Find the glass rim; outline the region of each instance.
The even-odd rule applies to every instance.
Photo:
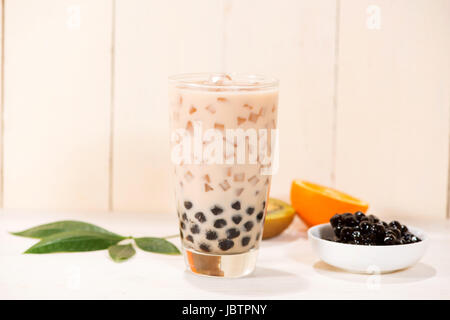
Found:
[[[215,90],[219,89],[221,91],[249,91],[274,88],[277,88],[279,84],[279,80],[274,77],[260,74],[242,73],[232,73],[210,72],[203,72],[201,73],[185,73],[175,74],[168,77],[169,83],[178,85],[184,88],[196,89]],[[218,79],[224,79],[225,82],[219,80],[215,82],[211,80],[215,77]]]

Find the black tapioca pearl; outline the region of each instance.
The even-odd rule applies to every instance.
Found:
[[[218,237],[217,233],[214,231],[210,230],[206,232],[206,238],[209,240],[216,240]]]
[[[234,215],[232,218],[232,220],[236,225],[240,223],[242,221],[242,217],[239,215]]]
[[[266,204],[265,200],[264,202],[263,200],[263,210],[265,208]]]
[[[240,210],[241,208],[241,206],[240,201],[234,201],[236,202],[232,203],[231,207],[236,210]]]
[[[192,208],[193,206],[192,202],[188,201],[185,201],[184,204],[185,208],[188,209],[188,210]]]
[[[210,246],[204,243],[203,243],[201,244],[200,245],[200,249],[206,252],[210,252]]]
[[[230,249],[234,246],[234,242],[232,240],[226,239],[221,239],[218,244],[219,248],[224,251],[226,251]]]
[[[227,230],[226,233],[228,239],[233,239],[239,236],[240,235],[240,231],[238,229],[234,228],[231,228]]]
[[[195,215],[195,217],[198,221],[202,223],[206,221],[206,218],[204,214],[202,213],[204,212],[197,212]]]
[[[250,237],[243,237],[241,241],[242,246],[247,246],[249,243],[251,239]]]
[[[210,209],[211,211],[214,215],[218,215],[222,213],[223,211],[223,209],[219,206],[215,205],[214,207]]]
[[[246,211],[246,212],[248,215],[252,215],[254,213],[255,209],[254,207],[248,207]]]
[[[183,212],[182,219],[187,222],[188,220],[187,215],[188,214],[184,213]]]
[[[227,225],[227,224],[226,220],[222,219],[217,219],[214,223],[214,227],[217,228],[221,228]]]
[[[182,221],[180,223],[181,230],[182,228],[184,230],[186,227],[185,223]]]
[[[255,224],[251,221],[247,221],[244,225],[244,227],[246,230],[247,231],[251,231],[254,225]]]
[[[183,239],[184,235],[182,230],[180,230],[180,238]]]
[[[191,242],[194,243],[194,239],[193,239],[192,235],[188,235],[186,238],[186,240]]]
[[[200,231],[200,229],[198,225],[194,224],[190,229],[193,234],[198,234]]]
[[[262,220],[264,216],[264,212],[262,211],[260,211],[257,216],[258,217],[256,217],[258,222]]]

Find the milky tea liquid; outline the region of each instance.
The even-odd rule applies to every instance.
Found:
[[[272,133],[276,127],[278,103],[278,92],[277,83],[254,78],[221,75],[217,76],[196,74],[174,77],[169,86],[169,98],[172,133],[172,161],[174,161],[176,206],[180,224],[180,233],[184,248],[190,252],[207,255],[230,255],[244,253],[258,248],[261,239],[271,177],[264,169],[272,165],[274,144]],[[245,156],[238,161],[237,157],[239,140],[227,133],[256,133],[257,141],[247,136],[239,141],[245,143],[239,146],[239,152],[245,151]],[[258,134],[260,129],[267,129],[266,143],[261,144],[261,140]],[[269,161],[262,162],[260,151],[271,157]],[[253,162],[250,161],[250,152],[253,152]],[[207,263],[202,267],[208,268]]]

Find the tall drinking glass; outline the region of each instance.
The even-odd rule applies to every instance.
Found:
[[[175,175],[175,196],[184,255],[187,267],[192,272],[197,274],[221,277],[238,277],[247,275],[254,270],[260,241],[262,234],[272,173],[277,169],[277,134],[276,129],[278,98],[278,80],[269,77],[252,75],[199,73],[175,75],[169,78],[169,96],[171,127],[171,154]]]

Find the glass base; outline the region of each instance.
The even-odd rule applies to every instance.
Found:
[[[258,249],[252,249],[249,251],[244,253],[227,255],[218,255],[205,253],[186,248],[183,248],[183,253],[186,265],[189,271],[198,275],[214,277],[233,278],[243,277],[253,272],[255,268],[258,253]]]

